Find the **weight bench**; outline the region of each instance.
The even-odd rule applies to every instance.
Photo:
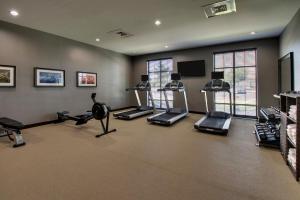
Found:
[[[22,146],[26,144],[23,139],[21,132],[21,129],[25,127],[24,126],[22,123],[12,119],[8,118],[0,118],[0,137],[2,137],[6,136],[12,141],[16,144],[13,145],[13,147],[17,147]]]

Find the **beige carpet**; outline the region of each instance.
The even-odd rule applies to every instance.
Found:
[[[146,124],[145,118],[130,121],[112,120],[111,127],[115,127],[119,131],[97,139],[93,136],[100,130],[98,122],[93,121],[82,127],[75,127],[72,122],[50,125],[24,130],[24,136],[27,142],[26,146],[16,149],[12,148],[6,138],[0,138],[0,200],[7,200],[107,200],[242,200],[246,199],[277,200],[300,200],[300,186],[295,180],[278,151],[255,147],[255,137],[251,134],[254,121],[250,121],[238,119],[233,120],[231,129],[228,137],[218,136],[199,133],[193,129],[193,123],[199,119],[200,115],[189,115],[191,116],[171,127],[164,127]]]

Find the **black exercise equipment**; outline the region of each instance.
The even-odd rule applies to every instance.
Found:
[[[189,112],[188,110],[188,106],[187,102],[186,93],[184,85],[180,80],[181,80],[181,78],[180,74],[174,73],[172,74],[171,75],[171,82],[167,83],[163,89],[158,89],[158,91],[162,91],[164,95],[167,108],[166,111],[158,114],[156,114],[147,118],[147,121],[156,124],[163,125],[167,125],[167,126],[171,125],[187,116]],[[167,91],[178,92],[182,93],[184,98],[185,106],[185,108],[170,108],[169,103],[167,96]]]
[[[115,118],[120,119],[130,120],[136,118],[151,114],[153,114],[155,110],[155,106],[152,94],[151,88],[151,84],[150,84],[148,75],[142,75],[141,78],[141,82],[136,85],[135,87],[131,88],[127,88],[126,91],[134,91],[135,93],[138,105],[136,109],[134,109],[127,111],[123,111],[115,113],[113,115]],[[149,98],[152,104],[152,108],[151,106],[142,106],[139,96],[138,92],[146,92],[149,94]]]
[[[92,99],[94,103],[93,107],[92,108],[92,113],[95,119],[100,121],[101,122],[102,130],[103,128],[103,133],[96,135],[96,137],[100,137],[109,133],[114,132],[117,130],[115,129],[109,130],[109,120],[111,108],[104,103],[102,103],[96,102],[95,97],[96,97],[96,93],[93,93],[92,95]],[[106,117],[106,125],[104,125],[103,119],[105,119]]]
[[[230,89],[230,85],[229,83],[222,80],[220,80],[224,78],[224,72],[212,72],[212,80],[206,84],[204,88],[201,90],[205,95],[206,110],[207,112],[206,116],[201,119],[195,123],[194,128],[195,128],[201,131],[211,133],[222,134],[227,135],[230,125],[231,121],[232,109],[231,94]],[[230,109],[230,114],[225,112],[217,111],[213,111],[209,112],[208,108],[207,95],[207,91],[212,92],[227,92],[229,93]]]
[[[90,120],[94,118],[92,113],[91,111],[87,111],[85,114],[74,116],[70,116],[68,111],[65,111],[61,112],[57,112],[58,118],[58,122],[63,122],[67,120],[71,120],[76,121],[76,125],[81,125],[85,124]]]
[[[18,147],[23,146],[26,144],[24,140],[23,139],[21,131],[24,127],[24,126],[22,123],[12,119],[3,117],[5,118],[0,118],[0,137],[2,137],[7,136],[9,139],[10,140],[14,142],[13,148],[14,147]]]
[[[256,124],[254,134],[256,135],[257,143],[256,145],[259,146],[276,148],[280,149],[280,125],[281,117],[280,112],[277,108],[273,107],[269,107],[271,108],[260,108],[260,116],[259,123]]]
[[[76,121],[76,125],[81,125],[86,124],[89,120],[94,119],[99,120],[101,124],[102,130],[103,128],[103,133],[96,135],[96,137],[100,137],[109,133],[114,132],[117,130],[115,129],[109,130],[109,119],[111,108],[104,103],[100,103],[95,100],[96,96],[96,93],[92,93],[91,97],[93,101],[94,104],[91,111],[87,111],[86,113],[81,115],[73,116],[68,115],[68,111],[59,112],[57,113],[58,117],[58,122],[63,122],[67,120],[71,120]],[[106,123],[105,125],[103,121],[105,119],[106,119]]]

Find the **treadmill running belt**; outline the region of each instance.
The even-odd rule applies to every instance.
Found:
[[[180,114],[176,113],[165,113],[163,114],[155,117],[151,120],[162,121],[167,121],[172,118]]]
[[[122,112],[124,113],[120,113],[117,115],[127,116],[141,112],[143,110],[129,110],[131,111]]]
[[[217,118],[207,118],[198,126],[200,127],[207,128],[222,129],[227,119]]]

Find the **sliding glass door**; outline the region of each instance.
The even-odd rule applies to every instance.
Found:
[[[224,71],[224,79],[230,83],[231,87],[233,107],[232,108],[234,116],[249,117],[257,117],[257,102],[256,69],[256,49],[250,49],[248,50],[234,51],[230,52],[220,53],[214,53],[214,71]],[[215,109],[221,111],[229,112],[229,95],[223,92],[215,93],[214,100],[215,105]]]

